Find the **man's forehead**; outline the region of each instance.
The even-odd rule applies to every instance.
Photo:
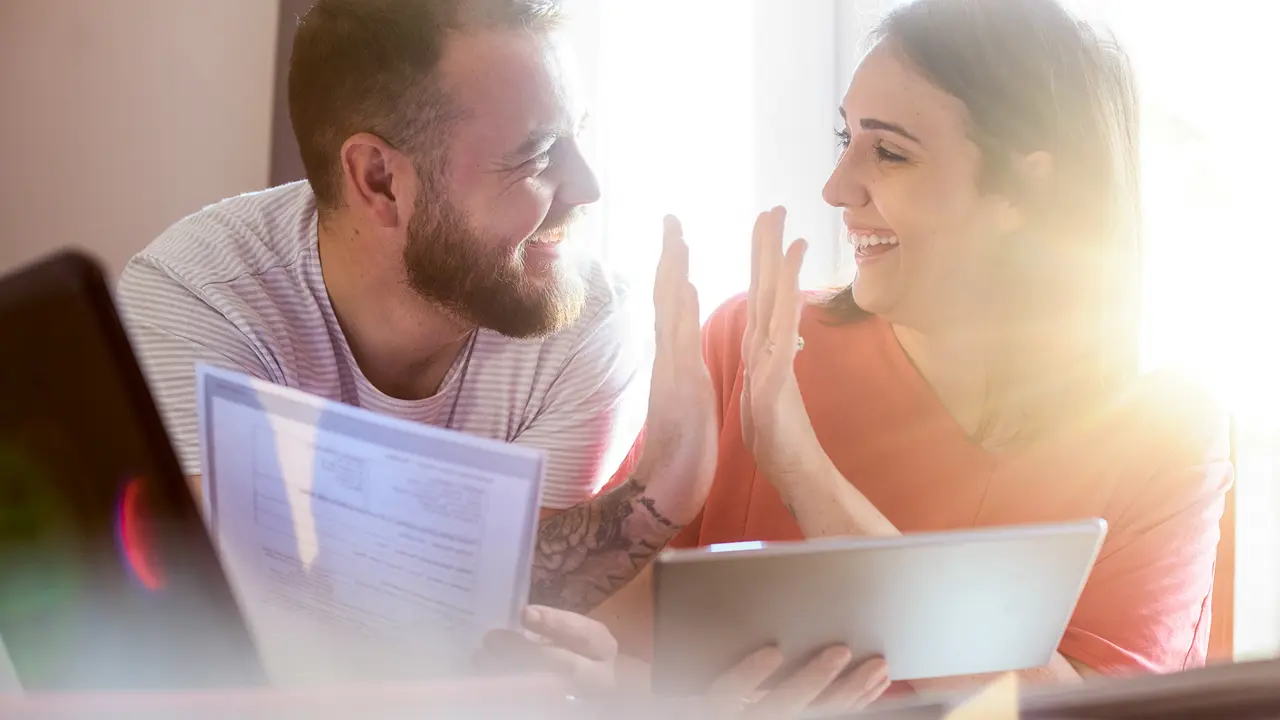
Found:
[[[575,76],[575,69],[566,43],[552,33],[520,31],[483,31],[453,35],[446,44],[439,71],[438,77],[451,102],[466,115],[466,123],[488,132],[519,136],[549,130],[570,130],[583,113]]]

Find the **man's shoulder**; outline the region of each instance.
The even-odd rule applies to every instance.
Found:
[[[632,298],[632,283],[626,276],[608,265],[596,256],[587,256],[582,263],[582,273],[586,283],[588,304],[594,303],[599,309],[610,310],[630,303]]]
[[[627,278],[607,265],[596,256],[587,256],[581,262],[579,270],[585,286],[585,299],[582,311],[578,319],[558,334],[567,338],[583,339],[601,332],[631,333],[634,329],[633,325],[641,308],[636,305],[637,299]]]
[[[160,273],[172,281],[194,290],[232,282],[243,277],[258,275],[295,263],[308,252],[315,241],[315,197],[305,181],[232,197],[208,206],[176,222],[130,261],[121,280],[121,292],[127,294],[135,290],[139,275]]]

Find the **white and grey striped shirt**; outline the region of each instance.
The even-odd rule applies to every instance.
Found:
[[[593,260],[583,266],[589,294],[581,320],[565,330],[541,339],[516,340],[486,330],[479,333],[463,383],[458,381],[462,354],[433,397],[415,401],[397,400],[378,391],[361,373],[340,330],[322,278],[317,242],[317,216],[312,188],[304,181],[224,200],[178,222],[128,263],[117,289],[121,312],[186,473],[200,474],[193,366],[201,361],[389,415],[443,427],[457,398],[453,429],[546,450],[549,458],[542,505],[561,509],[590,497],[620,464],[640,428],[647,396],[649,353],[624,286]]]

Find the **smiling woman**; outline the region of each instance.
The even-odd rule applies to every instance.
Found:
[[[1036,433],[1062,415],[1067,397],[1090,403],[1124,385],[1137,369],[1138,287],[1136,100],[1125,55],[1091,33],[1064,22],[1041,31],[1044,63],[1021,37],[986,37],[966,23],[978,15],[998,15],[1013,24],[1033,24],[1039,6],[993,2],[974,6],[913,4],[898,9],[883,25],[878,46],[863,60],[842,106],[844,158],[824,190],[825,200],[843,210],[846,228],[857,244],[858,274],[850,289],[831,300],[831,310],[850,321],[875,314],[915,333],[957,332],[986,335],[999,369],[988,383],[986,404],[1010,403],[1002,394],[1021,393],[1022,432]],[[989,408],[978,408],[978,435],[994,432]],[[1079,54],[1071,45],[1081,31],[1093,54]],[[1057,387],[1027,385],[1038,377],[1060,377]],[[999,70],[982,66],[994,54],[1006,64]],[[1080,369],[1063,375],[1061,363],[1069,358]]]
[[[839,294],[804,294],[799,287],[804,242],[784,249],[784,212],[778,208],[757,220],[750,292],[723,305],[708,321],[703,341],[722,415],[716,478],[702,515],[675,540],[680,546],[860,534],[864,536],[1104,517],[1109,537],[1052,662],[1022,674],[1031,681],[1070,681],[1083,671],[1116,674],[1178,671],[1205,662],[1219,517],[1232,476],[1223,413],[1197,385],[1164,373],[1139,377],[1137,313],[1139,281],[1136,164],[1136,105],[1127,58],[1116,44],[1050,0],[915,0],[889,13],[842,99],[845,146],[822,195],[842,213],[848,238],[857,245],[858,276]]]

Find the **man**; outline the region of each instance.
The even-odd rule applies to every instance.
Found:
[[[638,429],[624,421],[630,404],[646,397],[636,344],[649,330],[631,326],[626,289],[564,242],[571,222],[600,192],[574,140],[583,118],[555,31],[561,14],[551,0],[320,0],[301,22],[289,68],[289,106],[308,181],[227,200],[180,221],[129,263],[119,286],[119,300],[139,355],[196,492],[200,488],[193,365],[207,362],[386,414],[544,449],[549,461],[526,627],[545,641],[500,631],[489,637],[490,660],[510,668],[552,667],[589,689],[612,688],[615,674],[643,675],[615,667],[617,644],[604,625],[583,616],[636,576],[702,506],[715,468],[716,401],[702,353],[696,292],[688,281],[688,255],[678,224],[668,219],[655,287],[656,341],[643,450],[628,481],[592,498],[618,465]],[[752,709],[764,718],[804,708],[848,668],[848,652],[835,647],[784,680]],[[715,709],[734,712],[783,662],[776,648],[764,648],[724,674],[711,696]],[[840,701],[876,692],[882,668],[873,662],[858,669],[833,694]]]
[[[127,265],[118,294],[132,336],[193,486],[200,488],[193,365],[207,362],[381,413],[546,450],[548,464],[530,600],[537,604],[586,613],[631,579],[701,507],[714,465],[714,418],[700,349],[696,298],[682,269],[657,286],[659,350],[654,370],[649,451],[627,484],[593,498],[635,438],[646,392],[639,345],[649,330],[632,326],[627,289],[565,241],[573,219],[600,194],[576,142],[583,116],[555,29],[561,18],[555,3],[538,0],[320,0],[300,22],[290,66],[287,100],[308,180],[227,200],[178,222]],[[704,397],[706,413],[689,412],[689,401]]]

